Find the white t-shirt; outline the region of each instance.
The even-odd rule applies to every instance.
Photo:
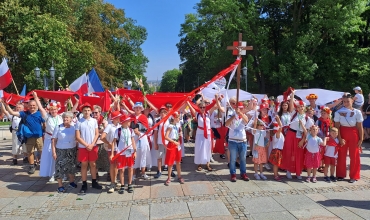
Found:
[[[18,129],[19,124],[21,120],[21,118],[16,116],[12,116],[12,120],[11,118],[12,122],[12,128],[14,129]]]
[[[218,111],[220,111],[216,109],[216,110],[213,111],[210,118],[211,120],[211,128],[220,128],[222,124],[223,123],[221,123],[223,119],[224,113],[220,113],[219,115]],[[218,117],[219,116],[221,117]]]
[[[106,138],[109,143],[112,143],[113,142],[116,129],[120,128],[122,126],[118,123],[116,127],[114,124],[108,124],[104,130],[103,133],[106,133]],[[116,145],[114,150],[117,151],[117,147]],[[111,151],[110,147],[109,149],[108,147],[108,151]]]
[[[289,125],[291,120],[291,115],[287,112],[285,114],[284,112],[280,118],[283,126],[283,127]]]
[[[282,150],[284,145],[285,138],[283,134],[281,133],[280,132],[280,137],[278,138],[277,139],[276,134],[273,135],[272,144],[273,149],[278,149]]]
[[[232,141],[237,141],[237,140],[241,141],[241,142],[246,140],[246,133],[244,128],[245,126],[245,122],[241,119],[243,118],[239,118],[239,116],[236,116],[232,121],[230,125],[228,126],[229,130],[229,140]],[[229,116],[232,117],[233,115]]]
[[[360,94],[358,93],[354,96],[357,98],[354,102],[354,104],[359,105],[360,106],[364,104],[364,98],[363,94]]]
[[[335,146],[333,146],[327,145],[325,149],[325,154],[323,155],[330,157],[336,158],[338,157],[338,153],[335,154]],[[335,141],[338,145],[339,143],[339,141],[337,137],[335,140]]]
[[[320,145],[324,144],[323,143],[322,139],[317,136],[315,137],[310,136],[312,135],[308,135],[307,138],[307,147],[306,145],[307,150],[311,153],[315,153],[319,152],[320,148]]]
[[[53,139],[57,139],[56,148],[61,149],[68,149],[75,148],[76,146],[76,140],[75,131],[75,127],[71,125],[69,128],[64,127],[63,123],[62,125],[56,127],[54,130],[52,137]]]
[[[254,144],[262,147],[265,147],[265,142],[264,138],[265,138],[267,133],[266,130],[255,130],[254,137]]]
[[[157,134],[157,144],[159,144],[163,145],[162,138],[162,127],[164,126],[163,132],[163,136],[165,136],[166,131],[168,126],[169,126],[169,122],[167,119],[166,122],[160,124],[155,128],[153,129],[158,131]],[[167,140],[164,140],[165,145],[169,144]]]
[[[291,118],[293,118],[291,121],[290,128],[294,130],[303,132],[303,128],[300,126],[299,121],[300,120],[302,121],[303,127],[304,125],[306,129],[309,129],[313,124],[314,126],[314,121],[308,117],[306,122],[306,116],[305,114],[301,115],[297,113],[295,117],[293,119],[294,114],[295,116],[296,111],[294,109],[290,114]]]
[[[82,118],[78,121],[76,125],[74,126],[77,128],[75,129],[80,131],[80,137],[88,144],[95,144],[93,142],[95,135],[95,129],[98,128],[97,120],[91,117],[88,119]],[[86,148],[85,146],[80,143],[79,143],[78,147],[81,148]]]
[[[169,135],[169,138],[173,140],[178,140],[179,138],[179,127],[175,125],[170,124],[167,129],[170,128],[171,128],[171,131]]]
[[[353,127],[357,125],[355,124],[358,122],[363,122],[363,117],[361,111],[357,109],[350,110],[344,107],[335,112],[334,120],[335,122],[339,122],[341,126],[349,127]]]
[[[129,147],[120,155],[130,156],[133,152],[132,141],[132,137],[136,136],[135,135],[133,130],[129,128],[121,128],[121,132],[117,148],[118,148],[117,151],[119,152],[123,150],[127,147]],[[114,136],[115,139],[118,139],[118,133],[119,129],[116,129]]]

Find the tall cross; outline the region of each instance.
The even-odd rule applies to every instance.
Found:
[[[233,42],[233,46],[227,46],[227,50],[231,50],[233,51],[233,55],[237,55],[239,59],[242,55],[246,55],[246,51],[249,50],[253,50],[253,46],[246,46],[246,42],[243,42],[242,39],[242,33],[239,33],[239,41],[235,41]],[[237,102],[239,102],[239,97],[240,83],[241,67],[241,63],[239,63],[237,71]]]

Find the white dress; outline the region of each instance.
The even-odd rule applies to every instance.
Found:
[[[137,139],[145,133],[140,133],[140,136],[135,135],[134,140],[135,140],[136,148],[137,148],[136,157],[135,161],[134,168],[141,168],[146,167],[151,168],[151,155],[150,148],[147,135],[145,135],[141,138],[139,139]]]
[[[63,123],[62,117],[59,115],[52,117],[49,113],[45,119],[46,126],[44,140],[42,152],[41,156],[40,173],[39,175],[42,177],[50,177],[54,176],[55,168],[55,161],[52,156],[52,153],[51,138],[55,128],[56,127]]]
[[[211,146],[212,148],[211,141],[211,130],[209,114],[208,113],[206,117],[207,135],[207,140],[204,136],[203,124],[204,123],[203,118],[199,113],[199,117],[197,113],[198,129],[197,128],[196,135],[196,136],[194,152],[194,163],[198,165],[201,164],[206,164],[210,162],[211,154]],[[203,129],[198,128],[202,127]]]

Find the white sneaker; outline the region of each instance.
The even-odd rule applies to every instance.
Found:
[[[55,180],[54,176],[52,176],[49,180],[49,182],[54,182]]]
[[[296,176],[298,180],[302,180],[302,176]]]
[[[254,176],[256,180],[260,180],[261,178],[259,174],[257,173],[255,173]]]
[[[210,159],[210,162],[214,163],[215,161],[212,156]]]
[[[286,171],[286,175],[288,179],[292,179],[292,176],[290,172],[288,171]]]
[[[150,178],[148,175],[144,174],[140,177],[145,180],[151,179]]]
[[[113,183],[111,183],[108,190],[108,193],[113,193],[115,190],[115,184]]]
[[[267,180],[267,177],[263,175],[265,174],[261,173],[260,176],[261,179],[266,180]]]
[[[267,162],[264,166],[266,169],[267,170],[271,170],[271,167]]]

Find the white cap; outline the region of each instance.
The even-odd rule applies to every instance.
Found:
[[[353,88],[353,90],[361,90],[361,87],[357,86],[358,87]]]

